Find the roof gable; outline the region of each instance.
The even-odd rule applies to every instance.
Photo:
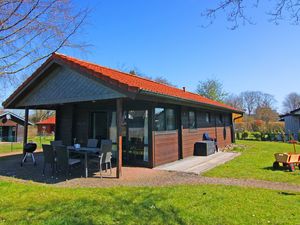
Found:
[[[209,99],[194,93],[185,91],[174,87],[163,84],[144,78],[101,66],[88,62],[71,57],[60,54],[54,53],[46,62],[45,64],[48,64],[52,61],[57,62],[62,65],[66,65],[70,68],[74,69],[78,71],[92,75],[97,78],[119,88],[122,88],[129,92],[142,93],[147,95],[156,94],[162,97],[168,97],[175,98],[180,101],[190,101],[198,104],[210,106],[217,108],[224,109],[235,112],[241,113],[243,112],[225,104]],[[6,107],[9,106],[9,103],[18,92],[25,86],[26,86],[26,80],[23,85],[2,104]]]
[[[5,112],[1,114],[0,115],[0,120],[2,121],[4,118],[7,119],[8,123],[10,121],[14,121],[12,122],[19,124],[24,125],[25,121],[25,119],[23,117],[19,116],[14,113],[8,111],[6,112]],[[29,121],[28,120],[28,125],[32,125],[34,124]],[[4,127],[6,123],[3,123],[1,121],[1,123]],[[11,122],[10,123],[11,125]]]
[[[15,102],[15,106],[18,108],[33,106],[39,106],[55,104],[71,103],[72,102],[90,101],[104,99],[108,99],[124,97],[124,95],[102,84],[89,75],[81,74],[67,67],[63,66],[58,66],[54,69],[50,71],[52,72],[43,75],[40,80],[30,85],[32,86],[30,90],[26,91],[26,95],[21,97],[20,99]]]

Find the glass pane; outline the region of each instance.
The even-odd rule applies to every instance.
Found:
[[[196,127],[196,122],[195,124],[196,121],[195,116],[195,112],[193,111],[189,111],[189,128],[191,128],[191,129]]]
[[[182,118],[182,125],[184,129],[187,128],[189,128],[189,124],[188,119],[189,121],[188,116],[188,112],[187,111],[183,111],[181,116],[182,116],[181,120]]]
[[[116,119],[116,112],[111,112],[109,118],[110,118],[109,125],[109,139],[114,143],[118,142],[117,141],[117,134]]]
[[[97,113],[92,113],[92,138],[100,140],[105,139],[107,139],[107,113],[105,112],[95,112]]]
[[[222,123],[223,123],[223,115],[221,113],[219,116],[219,122]]]
[[[127,159],[135,161],[137,160],[140,161],[148,161],[148,148],[145,148],[148,143],[148,111],[146,110],[136,111],[130,110],[132,111],[128,111],[128,117],[127,121],[128,129],[128,140],[129,144],[128,155]]]
[[[175,110],[173,109],[166,109],[166,130],[174,130],[176,129],[176,125]]]
[[[154,129],[157,131],[164,131],[165,129],[165,117],[164,113],[165,109],[163,108],[155,108],[154,123]]]
[[[205,119],[206,117],[206,122],[209,123],[211,122],[211,117],[209,112],[206,112],[206,116]]]

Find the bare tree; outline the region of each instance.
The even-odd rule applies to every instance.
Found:
[[[255,118],[258,119],[263,120],[268,125],[271,121],[275,122],[278,121],[279,117],[279,116],[276,110],[274,110],[271,108],[266,106],[260,107],[260,106],[256,108],[255,113]]]
[[[274,103],[275,105],[276,101],[273,95],[266,93],[259,92],[259,96],[260,96],[259,98],[258,107],[267,108],[273,109],[274,107]]]
[[[46,110],[35,110],[35,112],[30,116],[30,120],[35,123],[48,118],[55,115],[55,112],[54,111]]]
[[[293,92],[289,94],[285,97],[283,104],[284,108],[286,112],[289,112],[296,109],[300,108],[300,95],[297,93]]]
[[[135,76],[138,76],[146,78],[150,80],[156,81],[156,82],[164,84],[171,86],[176,87],[176,85],[172,84],[170,81],[165,78],[161,76],[156,76],[158,77],[153,78],[150,76],[148,76],[137,71],[139,70],[135,69],[130,69],[128,73]]]
[[[253,8],[258,8],[262,4],[260,0],[218,0],[217,6],[213,6],[202,13],[209,21],[210,25],[215,20],[218,14],[225,13],[227,21],[231,24],[231,29],[235,29],[241,24],[255,24],[249,13]],[[299,0],[276,0],[274,1],[269,1],[264,4],[268,4],[269,8],[266,13],[270,21],[276,24],[283,20],[286,20],[294,24],[298,25],[300,21],[300,5]]]
[[[176,87],[176,85],[172,84],[170,81],[165,78],[161,76],[159,76],[153,79],[153,80],[157,82],[171,86]]]
[[[28,68],[46,58],[54,52],[64,47],[83,47],[84,43],[76,44],[71,41],[71,37],[75,34],[84,22],[88,13],[88,9],[76,10],[74,5],[71,0],[0,0],[0,76],[14,74],[22,71]]]
[[[231,94],[229,95],[225,98],[224,103],[225,103],[235,108],[242,110],[244,109],[244,105],[242,96],[240,95]]]
[[[260,96],[260,92],[256,91],[246,91],[241,93],[242,99],[243,97],[244,106],[246,109],[249,116],[253,113],[254,113],[254,111],[259,105],[261,97]]]

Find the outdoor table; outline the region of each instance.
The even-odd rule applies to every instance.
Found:
[[[100,148],[94,148],[84,147],[76,148],[73,146],[68,146],[67,149],[71,152],[78,153],[84,155],[84,164],[85,176],[87,179],[88,175],[88,155],[95,155],[95,154],[100,152]]]

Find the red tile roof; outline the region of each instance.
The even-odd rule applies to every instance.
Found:
[[[36,123],[37,124],[44,125],[51,124],[55,125],[56,121],[56,118],[54,117],[50,117],[46,119]]]
[[[105,67],[89,62],[68,56],[61,54],[53,53],[51,57],[30,77],[4,102],[4,105],[9,101],[24,87],[35,77],[46,65],[53,60],[66,64],[71,67],[87,73],[92,75],[105,81],[125,88],[129,91],[137,92],[144,91],[167,96],[195,102],[230,110],[230,111],[241,112],[241,110],[236,109],[230,106],[207,98],[191,92],[185,91],[181,89],[153,81],[152,80],[122,72],[109,68]]]

